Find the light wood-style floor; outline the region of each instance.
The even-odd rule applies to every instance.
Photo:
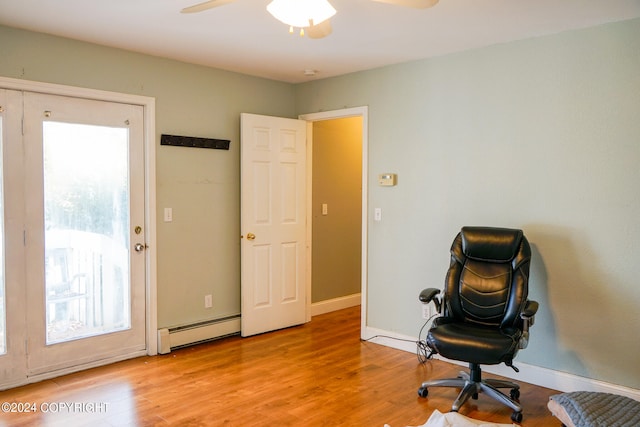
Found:
[[[248,338],[233,337],[173,351],[167,355],[138,358],[0,392],[0,402],[33,403],[37,413],[0,413],[0,426],[302,426],[306,427],[327,426],[382,427],[386,423],[394,427],[414,426],[424,424],[434,409],[447,413],[457,393],[454,389],[431,388],[428,399],[419,398],[417,390],[423,380],[456,376],[461,367],[435,360],[420,364],[414,354],[359,340],[360,315],[358,306],[315,317],[306,325]],[[548,398],[556,391],[521,383],[521,401],[524,407],[523,426],[561,426],[546,408]],[[480,394],[479,399],[466,404],[459,413],[478,419],[509,424],[511,411]]]

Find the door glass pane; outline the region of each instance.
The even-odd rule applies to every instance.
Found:
[[[4,255],[5,251],[4,246],[4,202],[3,179],[3,142],[2,138],[3,132],[3,127],[2,118],[0,115],[0,354],[6,354],[6,321],[5,298],[5,262]]]
[[[58,122],[43,122],[45,239],[46,344],[51,344],[118,331],[130,328],[129,239],[129,214],[128,129]]]

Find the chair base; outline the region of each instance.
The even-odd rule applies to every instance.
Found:
[[[417,393],[422,397],[427,397],[429,387],[450,387],[462,389],[452,406],[451,411],[458,412],[459,408],[470,398],[477,399],[479,393],[484,393],[513,410],[511,418],[514,422],[521,422],[522,418],[522,408],[518,401],[520,393],[518,384],[510,381],[491,379],[482,379],[480,366],[476,364],[470,364],[470,373],[461,372],[457,378],[435,380],[423,382]],[[510,397],[498,390],[500,388],[510,388]]]

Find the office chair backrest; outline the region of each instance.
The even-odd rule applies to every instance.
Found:
[[[528,281],[531,252],[528,241],[521,230],[485,227],[463,227],[453,242],[451,249],[451,261],[445,284],[445,316],[472,323],[505,328],[521,326],[520,313],[524,307],[528,294]]]

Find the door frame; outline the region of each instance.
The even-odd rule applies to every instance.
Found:
[[[24,80],[0,76],[0,87],[5,89],[63,96],[137,105],[143,107],[144,133],[143,137],[145,170],[144,175],[144,190],[146,243],[148,247],[145,251],[145,266],[146,270],[145,297],[146,318],[145,322],[146,334],[146,355],[157,355],[157,280],[156,217],[156,199],[155,120],[155,98],[138,95],[128,94],[49,83]],[[36,376],[26,380],[31,382],[45,378]],[[69,368],[67,372],[73,372],[74,368]],[[83,369],[92,366],[82,366]],[[55,374],[60,375],[61,371]]]
[[[307,228],[307,264],[306,268],[307,298],[307,322],[311,320],[311,314],[312,258],[311,254],[312,246],[312,184],[313,122],[352,117],[362,117],[362,183],[361,248],[361,337],[363,337],[367,324],[368,254],[368,106],[362,106],[315,113],[311,113],[299,115],[299,119],[307,121]]]

